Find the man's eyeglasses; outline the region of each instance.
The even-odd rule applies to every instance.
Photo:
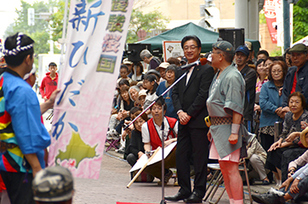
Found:
[[[194,45],[193,45],[191,46],[185,46],[184,45],[183,50],[186,51],[190,49],[191,50],[195,50],[195,49],[199,47]]]

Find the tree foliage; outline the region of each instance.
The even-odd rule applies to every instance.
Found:
[[[266,19],[263,8],[259,13],[259,24],[266,24]]]
[[[22,0],[21,1],[21,8],[16,10],[18,16],[14,23],[7,28],[5,32],[5,37],[12,35],[18,32],[21,32],[30,36],[36,43],[34,47],[36,54],[48,53],[49,49],[49,28],[48,24],[49,24],[48,20],[41,18],[39,14],[42,13],[49,13],[50,8],[52,8],[56,3],[51,1],[48,3],[42,1],[38,2],[34,2],[32,5]],[[28,8],[34,8],[35,12],[35,26],[28,26]],[[59,53],[59,49],[54,48],[55,53]]]
[[[53,30],[52,36],[54,41],[58,41],[59,38],[62,38],[63,23],[65,8],[65,0],[59,0],[57,4],[56,3],[57,12],[56,12],[51,15],[51,19],[52,23],[51,26]],[[69,2],[68,4],[68,9],[69,7]]]
[[[293,34],[294,42],[295,42],[303,38],[308,35],[308,17],[307,19],[308,13],[308,0],[299,0],[295,6],[294,4],[293,11]]]
[[[127,43],[134,43],[138,41],[138,31],[143,30],[147,32],[145,33],[149,33],[154,29],[158,30],[162,30],[166,29],[166,23],[170,20],[166,17],[160,12],[156,10],[149,13],[145,14],[141,11],[138,9],[133,9],[131,16],[131,18],[128,30],[127,39]]]

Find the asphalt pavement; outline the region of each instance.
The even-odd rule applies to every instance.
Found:
[[[117,153],[113,150],[109,151],[104,153],[100,173],[100,177],[98,180],[75,178],[75,184],[74,204],[117,204],[117,202],[130,203],[161,203],[162,199],[162,187],[157,184],[158,180],[156,179],[151,183],[142,183],[136,182],[131,185],[130,188],[125,188],[130,181],[130,176],[129,171],[131,167],[126,161],[122,159],[123,155]],[[164,189],[164,194],[167,196],[176,194],[180,187],[174,184],[174,179],[171,179]],[[258,183],[250,187],[253,194],[264,193],[271,187],[275,187],[274,184],[265,186]],[[225,191],[218,204],[225,204],[229,203],[228,197]],[[248,191],[246,186],[244,186],[245,203],[250,203],[249,200]],[[218,188],[218,190],[214,196],[214,200],[218,199],[218,195],[223,191],[223,185]],[[166,201],[166,203],[185,203],[183,202],[170,202]],[[202,203],[209,203],[208,200]]]

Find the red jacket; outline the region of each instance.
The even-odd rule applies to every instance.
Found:
[[[42,98],[47,97],[45,98],[49,99],[51,94],[52,94],[53,91],[57,89],[58,79],[58,75],[56,72],[56,76],[53,80],[52,78],[51,80],[50,73],[49,71],[47,74],[46,72],[46,76],[43,78],[40,88],[40,92],[42,96]]]

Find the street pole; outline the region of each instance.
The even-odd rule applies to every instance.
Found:
[[[289,4],[287,0],[283,0],[283,16],[284,22],[283,20],[284,24],[283,22],[284,30],[284,50],[285,50],[290,47],[290,11]]]
[[[245,32],[245,38],[248,38],[249,29],[248,22],[249,17],[248,12],[249,12],[248,5],[248,0],[235,0],[235,28],[244,28]]]
[[[61,44],[61,49],[60,66],[59,73],[61,73],[62,72],[64,64],[64,48],[66,47],[64,47],[66,43],[66,34],[67,20],[68,0],[65,0],[65,4],[64,17],[63,22],[62,37],[60,42]],[[61,74],[59,76],[59,82],[60,80]]]

